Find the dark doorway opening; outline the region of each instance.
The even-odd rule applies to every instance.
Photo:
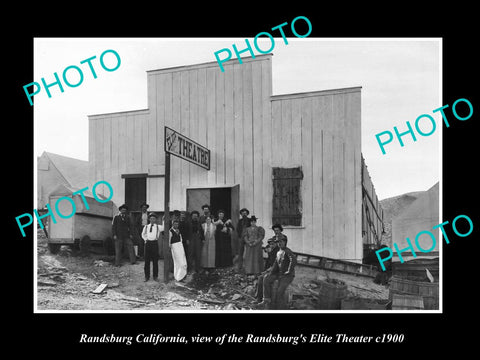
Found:
[[[142,203],[146,201],[146,177],[129,177],[125,179],[125,204],[129,207],[130,211],[135,211],[139,210]]]
[[[231,188],[212,188],[210,191],[210,202],[211,212],[214,216],[216,218],[219,210],[225,210],[225,219],[231,219]]]

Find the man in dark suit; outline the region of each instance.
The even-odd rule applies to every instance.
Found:
[[[287,240],[286,237],[280,237],[278,240],[279,251],[277,252],[275,261],[271,269],[264,277],[263,302],[257,305],[266,309],[272,309],[272,286],[274,281],[278,280],[278,285],[276,297],[277,301],[273,308],[280,308],[284,307],[283,301],[285,292],[288,286],[293,280],[295,273],[296,257],[290,249],[286,247]]]
[[[143,227],[149,223],[149,216],[147,212],[149,205],[144,201],[140,206],[140,213],[135,218],[135,231],[136,233],[134,237],[134,246],[138,246],[137,259],[144,259],[145,246],[144,241],[141,234],[142,234]]]
[[[131,264],[136,264],[136,257],[134,252],[133,243],[133,225],[131,221],[130,217],[127,213],[128,207],[124,204],[119,207],[120,214],[116,215],[113,220],[112,231],[114,241],[115,245],[115,266],[120,266],[123,249],[126,248],[128,252],[129,258]]]

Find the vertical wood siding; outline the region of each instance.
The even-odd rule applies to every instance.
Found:
[[[122,174],[146,173],[150,175],[164,174],[164,126],[169,126],[211,149],[211,170],[208,171],[172,156],[171,169],[171,209],[186,209],[186,188],[191,187],[240,185],[239,205],[250,209],[251,215],[256,215],[269,236],[272,218],[272,167],[301,167],[304,175],[301,185],[302,226],[298,228],[286,228],[284,232],[289,237],[289,247],[296,251],[337,258],[357,260],[362,259],[361,215],[360,88],[355,88],[276,96],[272,96],[272,78],[271,55],[245,60],[242,65],[234,62],[225,65],[225,72],[220,72],[216,63],[203,64],[148,72],[148,110],[90,116],[89,131],[91,172],[92,181],[107,180],[114,189],[114,202],[118,205],[124,202],[124,181]],[[151,205],[151,210],[163,210],[163,178],[147,178],[147,200]]]
[[[357,196],[361,190],[355,180],[355,175],[360,176],[360,163],[355,164],[355,153],[360,154],[360,88],[342,90],[277,96],[272,97],[272,166],[285,167],[301,166],[304,174],[302,182],[302,227],[298,228],[289,227],[284,231],[289,239],[289,246],[296,251],[336,258],[358,260],[362,258],[362,243],[361,232],[356,230],[356,223],[361,222],[361,218],[357,219],[356,214],[361,214],[361,199]]]

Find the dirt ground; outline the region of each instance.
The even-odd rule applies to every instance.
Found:
[[[42,311],[68,310],[75,311],[89,310],[98,311],[145,311],[150,310],[154,311],[169,310],[173,311],[196,310],[256,310],[255,299],[256,277],[238,273],[235,268],[216,269],[208,274],[189,274],[184,282],[178,283],[172,279],[166,285],[163,281],[163,261],[159,260],[159,281],[144,282],[143,260],[131,265],[126,259],[121,267],[113,267],[113,257],[91,252],[86,255],[63,245],[58,254],[51,254],[48,249],[47,242],[43,234],[39,233],[37,247],[38,260],[37,267],[37,310]],[[376,300],[384,300],[388,298],[388,290],[386,286],[374,284],[373,279],[326,272],[319,269],[307,269],[297,266],[295,279],[288,289],[288,309],[301,310],[318,310],[318,279],[338,278],[348,285],[349,298],[361,297]],[[100,284],[107,284],[106,288],[99,294],[92,293]]]

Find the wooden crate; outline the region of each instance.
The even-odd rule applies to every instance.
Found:
[[[397,262],[392,262],[392,275],[411,280],[420,281],[426,281],[427,279],[426,269],[428,269],[432,276],[434,277],[435,281],[439,281],[439,258],[433,258],[432,259],[426,258],[422,258],[420,259],[414,259],[407,261],[403,263]]]
[[[392,299],[392,310],[424,310],[424,302],[422,297],[420,296],[400,294],[393,294]]]
[[[399,294],[419,296],[423,298],[425,309],[430,310],[435,310],[439,309],[439,282],[429,283],[431,282],[416,281],[402,278],[397,276],[393,276],[390,281],[389,296],[390,300],[392,300],[394,295]]]
[[[389,300],[380,300],[364,298],[348,298],[341,301],[341,309],[344,310],[386,310]]]
[[[319,285],[318,290],[318,308],[320,309],[337,310],[341,309],[341,300],[347,297],[347,285],[341,281],[333,279],[329,279],[328,281],[318,280],[315,282]]]

